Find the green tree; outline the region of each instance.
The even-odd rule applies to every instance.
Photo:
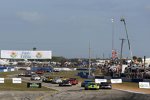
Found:
[[[143,62],[141,57],[138,57],[137,60],[138,62],[142,63]]]
[[[133,56],[133,59],[134,61],[137,60],[137,56]]]
[[[66,58],[62,57],[59,57],[53,56],[51,61],[58,62],[62,62],[66,61]]]
[[[37,48],[35,47],[33,47],[33,51],[36,51]]]

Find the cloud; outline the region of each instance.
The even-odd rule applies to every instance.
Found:
[[[25,21],[32,22],[40,22],[44,20],[45,20],[45,16],[39,13],[40,12],[33,11],[31,12],[18,12],[17,15],[19,18]]]

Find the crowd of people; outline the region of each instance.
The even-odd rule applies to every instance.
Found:
[[[116,63],[111,61],[109,62],[105,62],[105,64],[100,66],[99,68],[101,69],[102,73],[104,73],[104,75],[108,75],[112,77],[125,77],[131,79],[150,79],[150,66],[147,66],[142,63],[139,63],[135,62],[137,63],[133,62],[135,61],[127,62],[127,60],[123,60],[125,61],[118,62]]]

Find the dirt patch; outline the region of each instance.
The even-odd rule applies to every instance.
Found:
[[[138,87],[138,83],[125,82],[121,84],[112,84],[112,86],[114,89],[118,89],[131,91],[140,92],[147,94],[150,94],[150,89],[142,89]]]

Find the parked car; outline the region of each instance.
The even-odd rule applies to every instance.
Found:
[[[112,89],[112,84],[109,82],[101,82],[100,84],[100,88],[103,89]]]
[[[40,76],[36,75],[32,75],[31,78],[31,80],[40,80],[41,79]]]
[[[95,82],[92,80],[85,80],[85,81],[81,83],[81,87],[86,87],[84,86],[90,82]]]
[[[72,85],[74,85],[78,84],[78,80],[75,78],[71,78],[69,79],[68,79]]]
[[[68,80],[63,80],[60,84],[59,82],[59,86],[72,86],[71,82]]]
[[[98,86],[100,85],[94,82],[89,82],[89,83],[85,85],[85,90],[93,89],[98,90],[100,86]]]

